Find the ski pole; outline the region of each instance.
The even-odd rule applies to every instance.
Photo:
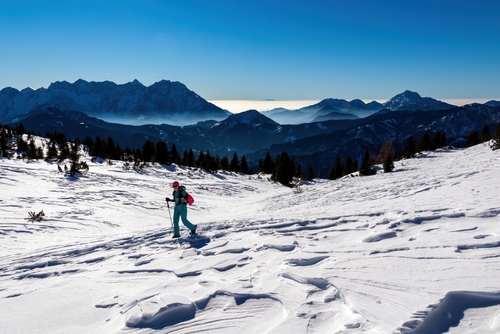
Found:
[[[167,206],[169,214],[171,225],[171,235],[173,232],[173,224],[171,215],[169,205],[169,201],[167,201]]]

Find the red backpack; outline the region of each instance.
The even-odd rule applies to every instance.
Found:
[[[194,198],[188,193],[187,192],[185,187],[183,186],[181,186],[179,190],[180,191],[179,196],[186,199],[188,204],[191,206],[194,202]],[[173,191],[172,194],[173,198],[175,198],[175,191]],[[182,196],[183,191],[186,195],[184,196]]]
[[[194,203],[194,199],[190,194],[186,192],[186,198],[188,202],[188,203],[190,206]]]

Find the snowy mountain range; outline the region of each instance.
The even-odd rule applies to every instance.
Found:
[[[10,87],[0,90],[0,123],[10,123],[26,118],[30,111],[43,106],[55,107],[62,110],[75,110],[106,121],[132,125],[157,124],[186,125],[208,120],[222,121],[232,114],[216,106],[201,97],[181,83],[164,80],[155,83],[150,86],[145,86],[136,80],[125,84],[117,84],[109,81],[101,82],[90,82],[80,79],[72,83],[61,81],[53,83],[47,88],[32,89],[26,88],[20,91]],[[373,101],[367,104],[358,99],[350,101],[339,99],[327,98],[314,105],[308,106],[295,110],[280,108],[262,113],[280,124],[297,124],[321,121],[351,119],[368,116],[381,110],[438,110],[449,109],[453,106],[428,97],[422,98],[417,92],[405,91],[383,104]],[[494,106],[495,101],[490,101],[490,106]]]
[[[146,87],[136,81],[123,85],[119,85],[109,82],[98,83],[79,80],[73,84],[65,82],[54,83],[47,89],[17,91],[8,87],[0,91],[0,111],[12,126],[20,122],[29,130],[42,134],[56,131],[64,133],[70,139],[100,136],[102,138],[112,137],[122,148],[140,148],[147,139],[154,141],[163,140],[170,145],[175,143],[178,150],[208,151],[219,156],[245,155],[249,164],[255,166],[269,151],[273,157],[284,151],[304,165],[311,163],[319,176],[326,177],[329,169],[337,157],[344,159],[349,155],[360,162],[365,149],[376,154],[384,142],[390,139],[397,150],[401,150],[407,137],[412,136],[417,140],[426,132],[444,131],[449,144],[461,146],[472,131],[480,131],[484,125],[488,125],[492,133],[500,122],[500,105],[495,101],[458,107],[408,91],[399,94],[383,104],[373,102],[366,104],[360,100],[348,101],[330,98],[313,105],[296,110],[278,109],[262,113],[252,110],[236,114],[232,114],[210,104],[180,83],[165,81]],[[109,122],[102,120],[119,116],[130,120],[175,119],[176,123],[200,119],[197,124],[181,126],[173,124],[147,124],[134,126]],[[279,119],[304,121],[297,124],[293,122],[279,122]]]
[[[207,101],[189,89],[182,83],[163,80],[148,86],[144,86],[137,80],[124,84],[116,84],[110,81],[100,82],[89,82],[80,79],[71,84],[65,81],[52,83],[47,89],[43,88],[35,90],[28,88],[19,91],[13,88],[5,88],[0,91],[0,122],[9,123],[16,119],[25,117],[28,112],[41,106],[56,107],[63,110],[72,110],[82,112],[90,116],[117,123],[135,125],[164,123],[179,125],[191,124],[209,119],[221,120],[232,114]]]

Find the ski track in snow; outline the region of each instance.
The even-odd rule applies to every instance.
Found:
[[[420,158],[398,162],[394,173],[332,181],[322,180],[304,184],[302,194],[269,182],[265,176],[239,176],[229,172],[213,174],[177,167],[150,167],[139,173],[123,170],[120,163],[113,166],[91,162],[89,174],[78,178],[65,178],[49,163],[0,160],[1,211],[0,236],[0,305],[8,321],[3,326],[7,333],[27,332],[54,333],[58,332],[147,333],[161,329],[173,333],[426,333],[436,329],[467,333],[466,326],[474,325],[484,333],[497,333],[500,329],[500,250],[499,153],[481,145],[470,149],[424,153]],[[188,237],[186,228],[181,224],[182,239],[171,239],[169,215],[164,198],[170,194],[169,182],[179,179],[195,197],[195,205],[189,208],[189,219],[198,225],[198,237]],[[44,210],[46,218],[39,221],[26,220],[27,212]],[[31,307],[35,303],[42,304],[40,308]]]

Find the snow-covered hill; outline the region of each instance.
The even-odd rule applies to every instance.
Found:
[[[397,162],[395,172],[367,177],[349,177],[334,181],[320,180],[302,185],[300,192],[269,182],[266,176],[245,176],[229,173],[208,174],[202,171],[155,165],[138,172],[124,169],[122,161],[114,164],[88,162],[90,169],[86,175],[76,178],[65,177],[54,163],[0,159],[0,308],[2,312],[2,333],[388,333],[405,332],[423,322],[413,333],[497,333],[500,329],[500,203],[498,199],[500,163],[500,150],[493,151],[484,144],[467,149],[445,150],[425,153],[414,159]],[[173,180],[179,180],[196,199],[187,217],[198,226],[199,237],[189,239],[187,229],[181,225],[182,239],[171,239],[170,211],[165,202]],[[28,212],[45,212],[42,221],[28,221]]]

